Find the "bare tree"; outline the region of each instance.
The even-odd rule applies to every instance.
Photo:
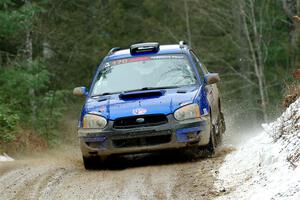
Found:
[[[32,22],[33,16],[28,16],[27,20],[26,21],[26,27],[27,25],[25,32],[26,32],[25,45],[25,55],[28,62],[29,63],[28,66],[30,66],[33,59],[33,50],[32,31]],[[32,114],[32,119],[33,123],[36,122],[37,111],[37,107],[35,99],[36,95],[35,89],[32,87],[30,87],[28,93],[31,98],[30,99],[31,110]],[[31,2],[30,0],[26,0],[24,5],[29,7],[31,6]]]
[[[264,121],[267,122],[267,112],[266,108],[267,104],[267,95],[264,71],[264,65],[262,47],[263,43],[262,42],[262,28],[258,27],[257,22],[257,18],[262,18],[260,11],[258,17],[255,13],[255,9],[254,0],[250,0],[246,1],[242,0],[244,1],[240,1],[240,12],[242,19],[244,34],[247,40],[251,59],[254,70],[255,75],[257,79],[260,98],[261,105],[261,109],[263,116]],[[248,9],[246,11],[246,5]]]
[[[264,7],[259,7],[255,5],[255,0],[240,0],[237,5],[235,1],[231,1],[229,5],[232,5],[232,10],[226,10],[219,7],[212,2],[204,1],[198,1],[194,1],[199,11],[199,17],[206,17],[215,28],[227,35],[233,46],[240,51],[241,55],[238,59],[240,60],[240,68],[238,71],[237,66],[233,66],[224,60],[219,60],[223,63],[237,76],[244,80],[244,84],[237,85],[233,91],[229,91],[229,93],[241,91],[251,92],[248,96],[256,96],[256,94],[252,92],[258,89],[259,93],[260,109],[264,121],[268,120],[267,111],[268,97],[264,71],[265,53],[263,47],[265,42],[262,40],[263,32],[262,23],[258,23],[262,20],[263,16]],[[228,28],[235,27],[236,33]],[[254,80],[252,74],[256,75]],[[228,6],[224,6],[224,8],[228,8]]]
[[[192,48],[192,43],[190,23],[189,9],[188,5],[187,0],[184,0],[184,4],[185,16],[186,29],[188,38],[188,43]]]
[[[300,1],[298,0],[282,0],[282,2],[283,10],[284,10],[287,17],[288,30],[289,40],[289,56],[290,66],[294,66],[299,64],[298,61],[298,53],[296,53],[296,49],[298,48],[299,42],[300,30],[300,26],[297,22],[297,14],[299,14],[300,5]],[[288,65],[287,68],[289,67]]]
[[[291,44],[295,45],[297,43],[299,32],[297,29],[297,25],[293,19],[294,16],[297,15],[297,4],[300,4],[298,1],[299,0],[282,0],[283,8],[286,14],[288,19],[289,31],[289,39],[291,43]]]

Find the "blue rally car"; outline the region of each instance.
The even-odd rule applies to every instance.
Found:
[[[111,155],[149,152],[160,150],[186,148],[193,149],[193,152],[203,152],[204,148],[209,154],[213,154],[216,145],[220,143],[225,126],[218,89],[216,83],[220,80],[218,74],[209,72],[186,43],[181,41],[178,45],[161,45],[157,43],[143,43],[131,45],[129,49],[112,48],[99,66],[93,80],[89,91],[84,87],[76,87],[72,93],[77,96],[86,96],[86,101],[82,109],[78,127],[78,133],[85,169],[93,169],[97,163]]]

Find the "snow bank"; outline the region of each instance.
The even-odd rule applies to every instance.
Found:
[[[10,157],[6,154],[5,153],[2,155],[0,155],[0,162],[7,161],[14,161],[14,159]]]
[[[216,183],[216,188],[225,188],[225,195],[217,199],[277,199],[284,200],[282,199],[296,200],[300,199],[300,169],[299,165],[300,149],[300,99],[298,99],[273,123],[263,125],[264,131],[246,142],[235,152],[226,157],[223,165],[219,170],[218,180]]]
[[[280,151],[282,156],[286,156],[286,159],[295,167],[299,166],[300,162],[300,97],[298,100],[289,106],[282,116],[278,118],[275,122],[268,124],[264,124],[262,125],[266,132],[273,138],[275,143],[280,143]]]

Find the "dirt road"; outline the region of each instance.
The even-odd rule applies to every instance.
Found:
[[[194,160],[187,159],[185,154],[174,152],[141,155],[137,156],[112,158],[102,169],[91,171],[86,171],[83,167],[80,155],[77,151],[60,154],[55,153],[44,155],[43,154],[36,158],[29,158],[12,162],[0,163],[0,199],[6,200],[13,199],[41,199],[45,200],[54,199],[212,199],[228,192],[221,188],[215,188],[214,183],[220,166],[225,156],[231,150],[227,148],[220,148],[214,158]]]

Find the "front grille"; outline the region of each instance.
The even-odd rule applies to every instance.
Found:
[[[115,148],[134,147],[138,147],[156,145],[170,142],[171,140],[171,134],[167,134],[169,135],[158,135],[145,137],[135,138],[117,139],[113,139],[112,141],[113,145]]]
[[[132,128],[150,126],[154,126],[164,124],[168,122],[167,117],[164,115],[141,115],[137,116],[121,118],[116,119],[113,126],[115,129],[119,129]],[[139,120],[140,118],[140,122]]]

